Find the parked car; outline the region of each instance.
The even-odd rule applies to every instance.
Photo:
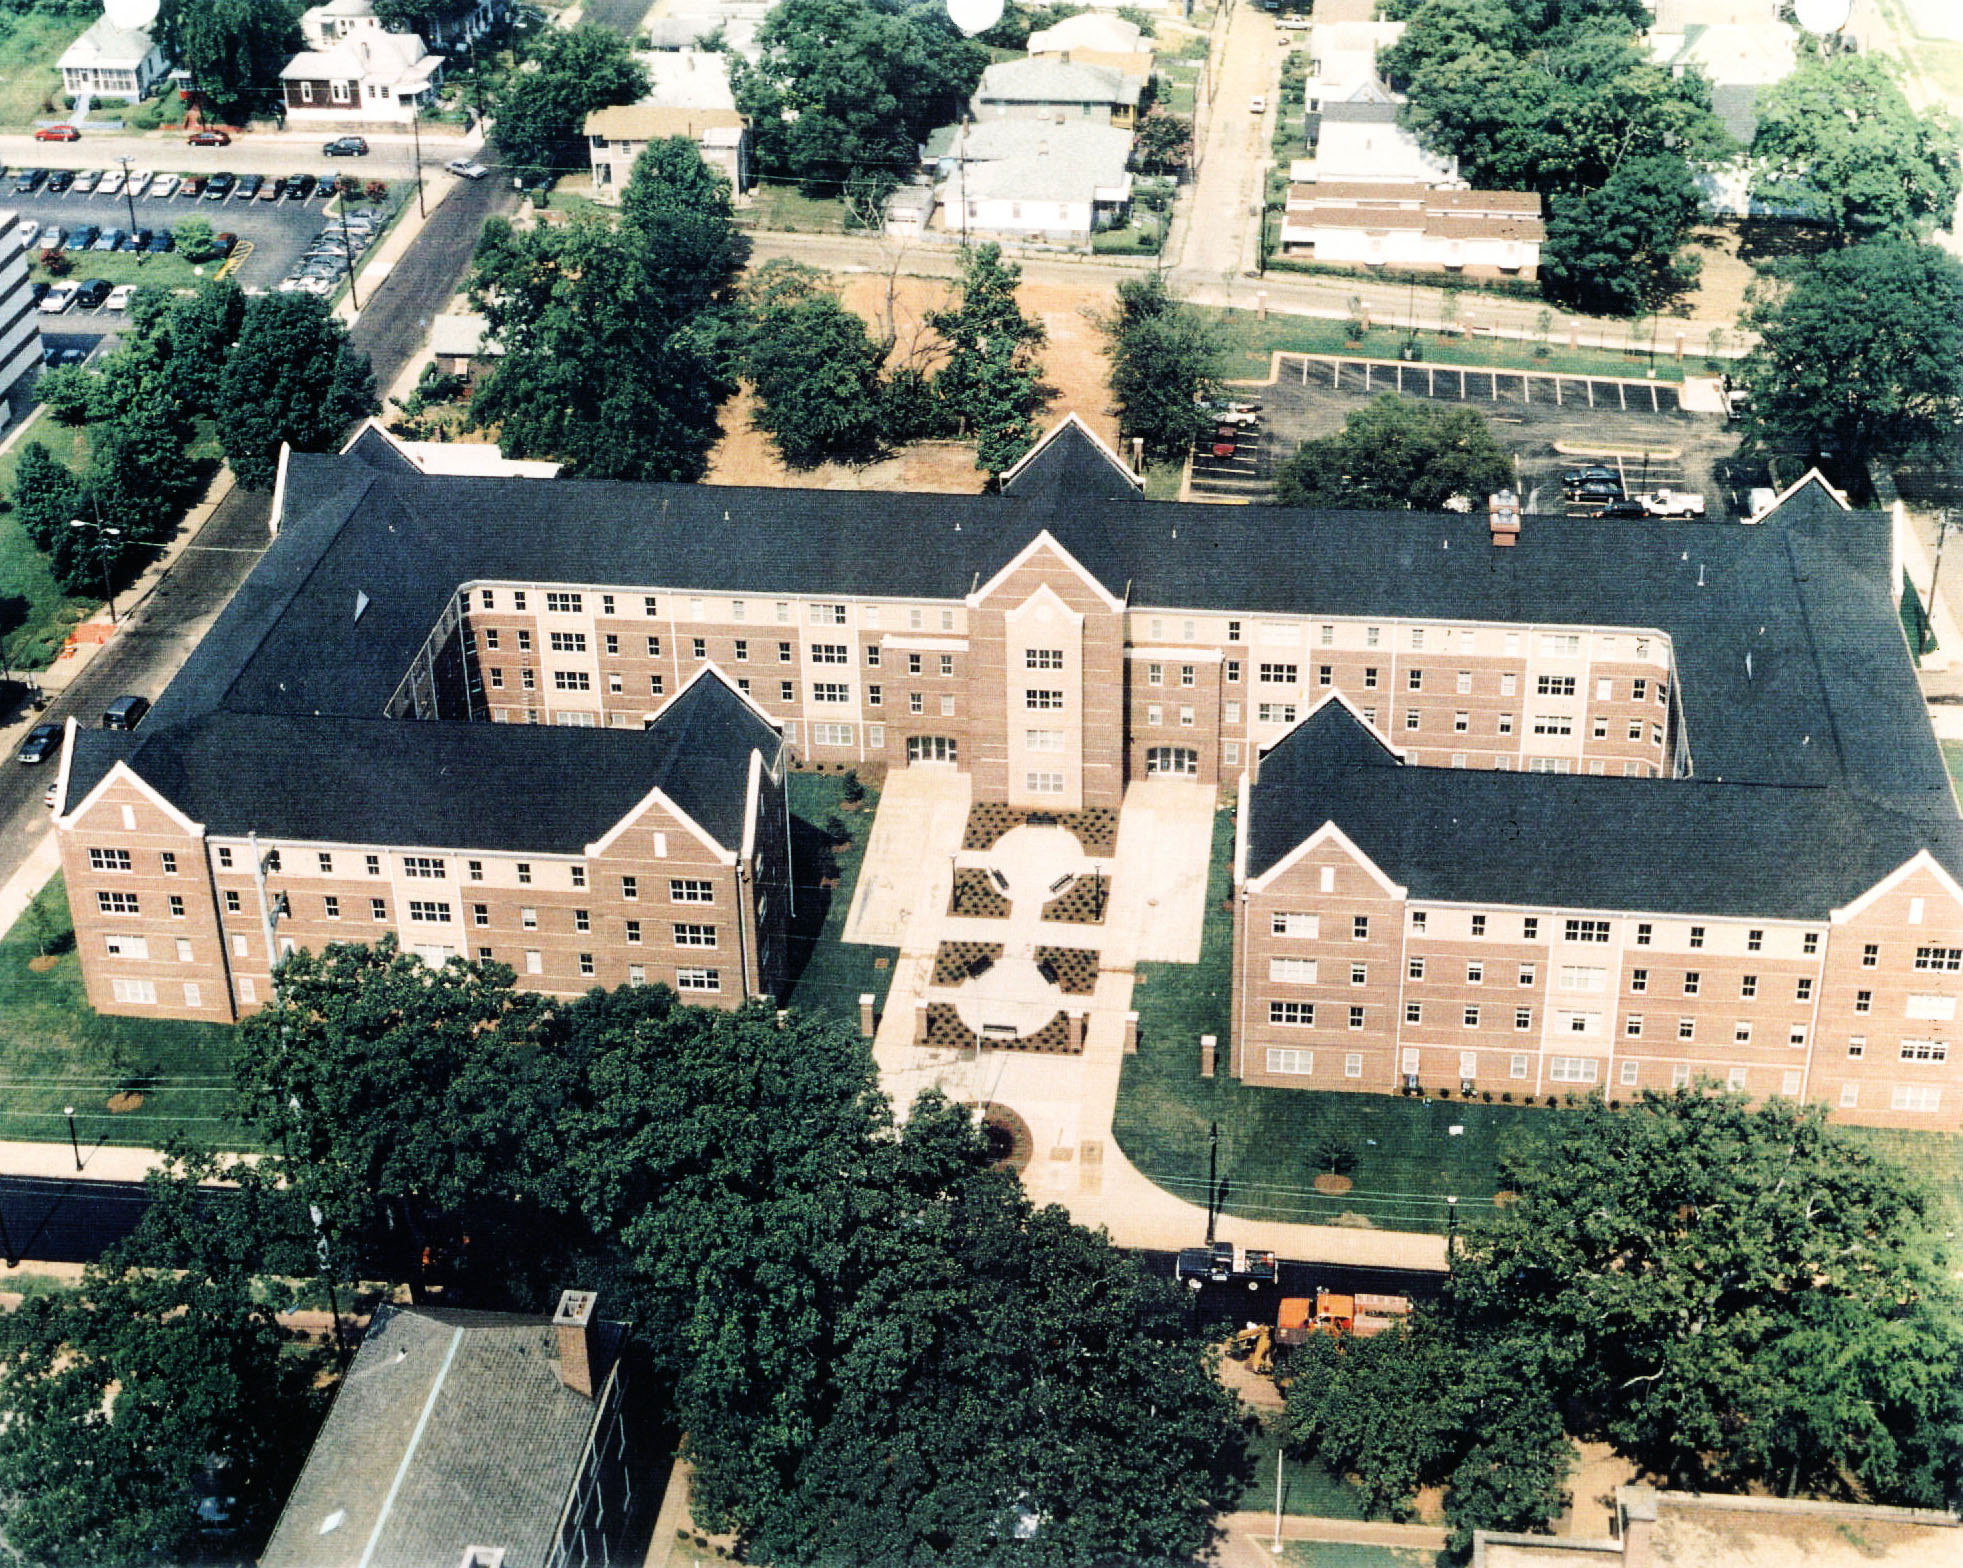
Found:
[[[1625,496],[1607,501],[1602,505],[1596,515],[1607,518],[1638,518],[1650,515],[1642,501]]]
[[[279,177],[266,180],[256,199],[263,201],[277,201],[285,194],[289,177]]]
[[[23,248],[31,248],[40,230],[39,222],[29,217],[17,224],[14,231],[15,238]]]
[[[104,728],[120,730],[130,730],[135,728],[151,705],[148,699],[135,695],[123,695],[114,700],[103,712],[102,723]]]
[[[64,124],[39,127],[34,134],[34,140],[48,142],[74,142],[81,140],[81,133],[75,126]]]
[[[1212,455],[1218,458],[1231,458],[1237,449],[1238,427],[1232,424],[1223,423],[1216,426],[1211,446]]]
[[[36,725],[30,730],[16,754],[17,762],[29,765],[37,765],[46,761],[60,749],[63,733],[63,725],[51,722]]]
[[[300,201],[310,196],[316,188],[317,182],[316,177],[311,174],[304,173],[286,177],[285,183],[288,200]]]
[[[124,248],[133,253],[142,253],[148,249],[154,231],[147,228],[136,229],[130,236]]]
[[[220,260],[230,256],[238,241],[238,235],[228,231],[220,231],[213,236],[213,258]]]
[[[126,190],[130,198],[144,195],[153,178],[153,171],[145,170],[132,171],[127,179]]]
[[[64,248],[71,252],[86,251],[92,247],[100,232],[99,226],[92,224],[86,224],[71,232]]]
[[[70,189],[74,181],[73,170],[51,170],[47,180],[47,191],[51,194],[60,194]]]
[[[96,194],[111,196],[122,193],[125,181],[124,172],[120,168],[104,172],[96,188]]]
[[[323,152],[330,157],[365,156],[369,151],[369,146],[365,139],[359,136],[342,136],[329,141],[324,145]]]
[[[202,129],[187,135],[187,144],[194,146],[206,147],[213,146],[229,146],[231,138],[225,131],[212,129]]]
[[[180,183],[179,177],[171,173],[162,173],[155,176],[150,186],[149,195],[153,198],[169,198],[175,194]]]
[[[265,181],[264,176],[254,173],[249,173],[238,178],[236,189],[236,198],[242,200],[249,200],[257,196]]]
[[[210,201],[223,201],[237,185],[238,177],[228,172],[219,172],[209,176],[204,185],[204,199]]]
[[[1571,498],[1574,503],[1582,505],[1622,499],[1624,494],[1620,481],[1589,480],[1574,489]]]
[[[85,170],[77,173],[74,178],[74,189],[79,194],[93,193],[102,177],[102,170]]]
[[[176,194],[182,199],[196,199],[201,195],[204,187],[205,177],[197,174],[187,174],[180,180]]]
[[[81,283],[76,298],[76,305],[80,308],[93,310],[102,306],[112,291],[113,286],[107,279],[93,278]]]
[[[1661,489],[1644,498],[1641,503],[1650,516],[1692,518],[1706,516],[1706,498],[1700,493],[1678,492],[1667,489]]]
[[[1250,113],[1257,115],[1264,114],[1267,106],[1265,95],[1256,94],[1250,100],[1249,107]]]
[[[80,286],[73,281],[64,281],[52,286],[36,308],[42,314],[61,314],[71,307]]]
[[[1571,491],[1588,482],[1593,481],[1613,482],[1620,486],[1621,476],[1618,470],[1602,466],[1591,466],[1565,471],[1562,476],[1562,484]]]
[[[487,167],[472,160],[460,158],[448,161],[444,166],[447,171],[460,177],[475,180],[483,179],[489,172]]]
[[[34,192],[46,178],[45,171],[38,168],[24,168],[17,173],[13,187],[16,194],[28,194]]]
[[[168,252],[174,248],[174,237],[171,229],[164,227],[152,232],[145,247],[148,254],[159,254]]]
[[[127,310],[129,302],[136,289],[137,285],[125,283],[118,285],[112,289],[104,303],[104,310],[112,312],[122,312]]]
[[[33,242],[34,248],[44,251],[52,251],[61,249],[65,238],[65,232],[57,225],[49,224],[41,229],[37,240]]]
[[[121,248],[128,232],[120,228],[112,228],[103,232],[91,245],[91,250],[99,252],[113,252]]]

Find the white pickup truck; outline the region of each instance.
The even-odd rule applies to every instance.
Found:
[[[1645,509],[1650,516],[1691,518],[1706,516],[1706,501],[1701,493],[1676,492],[1666,489],[1657,491],[1642,498]]]

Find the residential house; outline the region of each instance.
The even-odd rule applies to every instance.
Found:
[[[1324,262],[1399,269],[1444,271],[1467,277],[1535,277],[1545,232],[1537,193],[1431,189],[1414,183],[1368,183],[1328,180],[1290,186],[1279,235],[1282,252]]]
[[[600,1319],[594,1292],[566,1291],[552,1316],[388,1304],[378,1307],[262,1555],[261,1568],[343,1568],[356,1563],[418,1568],[622,1568],[633,1522],[659,1500],[636,1489],[643,1418],[625,1359],[627,1325]]]
[[[509,12],[509,0],[479,0],[473,7],[459,14],[445,15],[433,10],[418,16],[412,29],[435,50],[467,48],[497,25]]]
[[[1756,105],[1761,92],[1789,75],[1797,63],[1800,40],[1798,29],[1760,6],[1752,20],[1694,19],[1686,15],[1673,15],[1670,29],[1659,23],[1647,40],[1652,59],[1679,77],[1694,68],[1711,83],[1712,108],[1728,133],[1743,147],[1749,147],[1756,129]],[[1799,216],[1798,207],[1774,209],[1750,197],[1751,165],[1743,153],[1725,164],[1697,172],[1697,184],[1711,213],[1718,217]],[[1737,8],[1751,14],[1752,7]]]
[[[168,74],[170,63],[148,29],[119,27],[105,15],[83,32],[62,54],[58,63],[63,79],[63,89],[69,95],[140,101]]]
[[[439,477],[366,437],[342,455],[286,454],[263,559],[136,731],[68,730],[56,779],[55,826],[90,1004],[111,1015],[230,1020],[264,1000],[272,958],[364,930],[438,960],[456,951],[512,964],[522,985],[553,994],[658,980],[711,1005],[780,994],[789,901],[786,765],[965,772],[974,801],[1049,813],[1121,811],[1133,786],[1237,799],[1228,1069],[1252,1084],[1382,1094],[1440,1084],[1475,1093],[1623,1095],[1715,1077],[1751,1096],[1815,1103],[1842,1122],[1948,1131],[1963,1127],[1963,825],[1900,625],[1897,526],[1807,474],[1749,524],[1481,516],[1193,506],[1145,500],[1139,477],[1071,417],[981,496]]]
[[[281,70],[282,95],[289,120],[320,125],[410,122],[419,108],[430,103],[441,80],[444,57],[431,53],[419,35],[386,31],[371,0],[332,0],[301,13],[301,29],[308,46]]]
[[[1120,220],[1131,200],[1132,176],[1128,169],[1133,133],[1101,121],[1010,118],[936,130],[927,148],[938,174],[943,229],[949,232],[1062,245],[1087,246],[1093,233]]]
[[[645,22],[642,35],[649,49],[657,51],[696,48],[705,37],[718,36],[727,52],[755,63],[762,54],[756,42],[758,32],[776,0],[671,0],[660,8],[662,15]]]
[[[671,107],[643,102],[591,111],[585,120],[594,195],[601,202],[616,203],[642,152],[650,142],[683,136],[695,144],[705,163],[718,170],[730,181],[732,192],[740,201],[751,185],[751,138],[747,120],[732,108]]]
[[[1031,58],[1057,58],[1061,61],[1100,66],[1146,81],[1150,79],[1154,63],[1153,49],[1136,22],[1107,13],[1087,12],[1065,18],[1054,25],[1031,33],[1025,46]]]
[[[1474,1531],[1472,1568],[1750,1568],[1786,1568],[1801,1562],[1809,1568],[1944,1568],[1963,1559],[1963,1520],[1951,1511],[1814,1500],[1658,1490],[1643,1484],[1616,1487],[1611,1535],[1601,1537]]]
[[[1136,126],[1145,78],[1103,66],[1082,64],[1059,57],[1031,58],[998,62],[985,70],[971,104],[976,119],[1014,118],[1094,121],[1128,129]]]
[[[1404,22],[1317,21],[1311,32],[1311,72],[1304,89],[1304,136],[1313,157],[1295,162],[1293,178],[1350,181],[1406,181],[1429,186],[1458,183],[1457,158],[1430,153],[1398,121],[1398,111],[1405,99],[1378,75],[1377,54],[1402,36]]]
[[[886,199],[883,210],[883,232],[890,237],[905,239],[919,239],[928,232],[938,201],[934,186],[922,184],[909,184],[895,189]]]

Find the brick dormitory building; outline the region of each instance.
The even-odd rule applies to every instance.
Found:
[[[388,933],[425,957],[492,957],[547,993],[646,981],[723,1006],[780,990],[792,891],[784,770],[794,763],[964,768],[978,800],[1057,810],[1119,805],[1128,782],[1155,775],[1238,798],[1231,1064],[1250,1083],[1388,1092],[1413,1084],[1528,1094],[1666,1087],[1704,1077],[1828,1105],[1843,1120],[1927,1128],[1963,1125],[1963,1083],[1950,1044],[1963,976],[1963,829],[1897,616],[1893,526],[1808,476],[1753,525],[1320,512],[1147,503],[1123,463],[1069,419],[985,497],[440,477],[419,472],[372,426],[341,455],[286,458],[266,557],[136,732],[73,730],[62,758],[57,823],[90,1000],[110,1013],[230,1020],[264,1002],[277,953]]]

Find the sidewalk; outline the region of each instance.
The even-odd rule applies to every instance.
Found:
[[[1284,1543],[1313,1542],[1367,1545],[1429,1555],[1443,1551],[1447,1534],[1443,1528],[1283,1514],[1279,1535]],[[1217,1563],[1222,1568],[1255,1568],[1276,1563],[1274,1515],[1238,1511],[1217,1519]]]
[[[342,293],[334,308],[337,315],[352,327],[361,315],[352,302],[357,292],[371,299],[423,232],[424,227],[445,201],[463,182],[462,177],[446,173],[439,164],[434,171],[426,168],[423,174],[423,195],[420,210],[412,189],[404,192],[402,213],[372,255],[363,260],[356,271],[353,288]],[[470,135],[458,139],[463,152],[473,155],[485,144],[482,122]],[[412,363],[420,363],[419,355],[412,357]],[[385,407],[387,392],[383,392]]]

